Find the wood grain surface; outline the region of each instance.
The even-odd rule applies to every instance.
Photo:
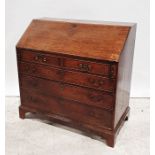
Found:
[[[57,123],[63,124],[80,130],[90,134],[94,134],[104,138],[109,146],[114,147],[116,137],[124,123],[129,117],[129,103],[132,67],[135,40],[136,24],[130,23],[122,23],[79,21],[71,20],[36,19],[38,20],[33,20],[21,38],[16,47],[20,94],[21,100],[21,104],[19,108],[19,117],[24,119],[27,112],[31,112],[39,114]]]

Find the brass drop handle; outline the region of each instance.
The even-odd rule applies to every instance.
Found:
[[[104,81],[103,80],[95,79],[90,78],[89,81],[92,85],[97,86],[99,87],[104,85]]]
[[[87,64],[80,63],[79,65],[79,69],[82,71],[90,71],[91,70],[91,66]]]
[[[42,59],[43,62],[46,62],[47,60],[46,56],[45,58],[44,56]]]
[[[103,96],[101,95],[96,95],[92,94],[94,95],[89,95],[89,97],[92,101],[97,102],[103,100]]]
[[[37,71],[37,69],[33,66],[26,66],[25,69],[26,72],[32,73],[36,73]]]
[[[40,61],[45,62],[47,61],[47,58],[42,56],[43,55],[38,55],[34,57],[35,62],[36,61]]]

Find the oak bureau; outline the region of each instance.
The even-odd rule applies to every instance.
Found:
[[[129,104],[131,76],[135,39],[136,24],[132,23],[99,22],[89,21],[54,19],[43,18],[33,20],[17,44],[16,48],[18,68],[19,82],[21,102],[19,109],[19,114],[20,118],[24,119],[27,112],[38,113],[57,123],[62,124],[77,129],[90,134],[99,136],[105,140],[109,146],[113,147],[115,143],[115,138],[124,122],[128,118],[129,112]]]

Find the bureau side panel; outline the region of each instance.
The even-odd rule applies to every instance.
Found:
[[[18,78],[19,88],[20,98],[21,100],[21,82],[20,78],[21,74],[19,68],[19,63],[21,59],[21,53],[20,48],[19,50],[16,46],[16,53],[17,67]]]
[[[115,111],[115,115],[114,128],[117,125],[122,115],[123,115],[129,104],[130,93],[131,77],[132,70],[133,58],[134,49],[135,39],[136,29],[136,25],[135,25],[132,27],[131,28],[127,38],[126,43],[122,52],[120,56],[119,62],[118,65],[117,85],[116,92],[116,100]]]

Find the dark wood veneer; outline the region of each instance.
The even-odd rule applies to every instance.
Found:
[[[33,90],[30,91],[29,89],[22,88],[23,105],[25,105],[29,107],[33,107],[39,109],[44,112],[52,113],[60,115],[68,118],[72,120],[72,119],[76,121],[81,121],[87,123],[91,125],[96,125],[101,127],[102,128],[112,128],[112,112],[110,111],[103,110],[95,107],[91,108],[91,107],[84,104],[80,104],[77,102],[64,99],[57,96],[56,97],[52,95],[45,95],[44,93]],[[31,95],[33,92],[33,96]]]
[[[77,86],[72,85],[61,82],[50,81],[43,79],[27,76],[21,76],[21,88],[26,88],[30,90],[39,91],[37,92],[41,91],[42,94],[48,96],[56,96],[72,100],[76,101],[83,102],[83,104],[93,105],[94,106],[107,109],[112,109],[114,105],[113,104],[114,99],[112,94],[106,92],[93,90],[93,89],[84,88]]]
[[[136,28],[136,24],[129,23],[89,22],[66,20],[41,19],[39,20],[33,20],[32,22],[20,40],[17,45],[17,56],[19,80],[20,90],[21,104],[19,108],[19,114],[20,118],[25,118],[25,113],[29,112],[38,113],[51,120],[54,122],[78,129],[90,134],[94,134],[106,139],[108,145],[112,147],[114,146],[116,136],[120,130],[124,122],[128,118],[129,112],[129,101],[132,65]]]
[[[83,72],[71,71],[64,69],[60,68],[56,68],[38,64],[34,64],[22,62],[20,62],[19,65],[19,69],[21,73],[35,76],[51,80],[60,81],[77,85],[79,85],[83,86],[100,90],[108,91],[109,92],[113,92],[115,88],[115,79],[111,79],[96,75],[84,73]]]

